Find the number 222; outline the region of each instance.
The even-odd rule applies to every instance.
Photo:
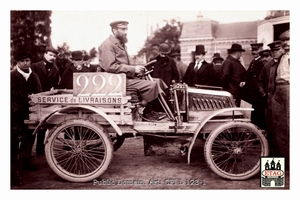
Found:
[[[83,86],[80,83],[80,79],[83,78],[84,80],[84,86],[80,93],[79,92],[78,96],[121,96],[123,94],[120,92],[116,92],[121,85],[122,84],[122,80],[120,76],[114,74],[109,77],[108,82],[111,86],[113,86],[115,85],[114,89],[107,94],[106,92],[102,93],[101,94],[101,90],[106,86],[106,79],[103,75],[99,74],[93,76],[91,81],[94,86],[96,86],[97,90],[93,93],[90,95],[90,93],[84,93],[90,82],[87,76],[83,75],[78,76],[76,80],[76,84],[79,86]],[[113,77],[116,76],[117,78],[117,84],[114,84],[113,81]],[[98,81],[96,80],[100,80],[96,78],[99,77],[101,78],[100,85]],[[101,86],[99,87],[98,88],[97,86]]]

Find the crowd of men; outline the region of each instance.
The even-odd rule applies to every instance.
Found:
[[[30,163],[31,154],[35,138],[25,125],[23,120],[29,118],[29,110],[28,95],[54,89],[73,89],[73,72],[96,72],[123,73],[127,76],[126,87],[138,89],[140,96],[139,105],[145,107],[144,116],[149,118],[161,109],[156,102],[160,94],[168,97],[168,88],[173,82],[183,82],[192,87],[196,85],[218,86],[231,93],[236,101],[236,105],[240,107],[240,101],[244,100],[251,104],[255,110],[252,114],[252,122],[262,129],[267,131],[273,150],[278,150],[277,154],[289,158],[289,31],[283,33],[280,37],[281,41],[275,41],[269,44],[269,49],[262,49],[263,43],[250,44],[254,58],[247,71],[241,59],[244,50],[240,44],[233,43],[228,50],[228,56],[224,60],[219,53],[214,53],[212,63],[205,61],[206,50],[204,45],[198,44],[192,53],[193,61],[187,65],[180,60],[180,51],[173,50],[165,43],[153,46],[153,54],[150,60],[156,60],[152,74],[154,81],[140,78],[146,70],[145,66],[139,65],[132,65],[126,49],[128,21],[115,21],[110,24],[112,34],[99,46],[98,51],[99,64],[93,66],[90,62],[90,58],[81,51],[73,51],[70,60],[62,67],[56,60],[59,51],[52,47],[46,47],[42,61],[35,63],[31,63],[31,53],[19,51],[15,56],[17,64],[11,71],[11,185],[21,184],[20,174],[21,170],[32,170],[36,168]],[[44,155],[44,144],[45,130],[40,130],[37,136],[36,155]]]

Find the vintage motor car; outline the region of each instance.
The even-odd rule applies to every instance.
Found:
[[[115,74],[103,72],[95,73],[73,73],[73,90],[54,90],[30,95],[31,111],[30,118],[24,122],[37,134],[40,129],[48,129],[45,141],[45,156],[50,167],[59,177],[72,182],[87,182],[100,177],[108,168],[113,158],[113,153],[122,145],[126,138],[139,136],[143,137],[145,155],[158,155],[167,151],[175,153],[186,153],[187,163],[191,163],[191,153],[197,139],[204,140],[204,157],[209,168],[221,177],[230,180],[245,180],[260,172],[260,157],[268,155],[268,143],[263,131],[251,123],[249,116],[253,108],[236,107],[232,94],[215,87],[203,86],[190,87],[183,83],[173,83],[170,87],[170,99],[166,100],[163,95],[159,95],[159,100],[165,112],[155,120],[146,119],[142,115],[143,108],[138,104],[139,98],[138,91],[133,88],[126,88],[126,74]],[[153,81],[149,69],[143,78]]]

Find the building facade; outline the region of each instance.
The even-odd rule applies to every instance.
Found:
[[[187,64],[193,61],[192,51],[194,51],[196,45],[200,44],[204,45],[207,52],[205,59],[210,62],[214,53],[219,53],[225,59],[227,56],[227,49],[229,49],[233,43],[237,43],[241,45],[246,50],[243,54],[243,58],[246,69],[253,58],[251,54],[251,48],[250,44],[257,42],[258,28],[259,21],[242,22],[230,23],[226,23],[222,24],[212,20],[200,17],[195,21],[187,22],[183,23],[182,33],[180,38],[181,56],[182,61]]]
[[[276,40],[279,40],[279,36],[285,31],[290,29],[290,19],[289,12],[283,12],[284,15],[280,16],[278,16],[264,20],[259,22],[258,27],[258,32],[257,41],[260,42],[264,43],[264,48],[268,48],[267,44],[268,44]],[[271,16],[274,15],[271,11]]]

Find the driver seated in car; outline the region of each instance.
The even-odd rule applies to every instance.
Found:
[[[164,82],[159,79],[154,79],[154,81],[146,80],[138,77],[141,76],[145,73],[145,67],[141,65],[131,65],[130,62],[129,56],[126,49],[127,38],[128,22],[126,21],[115,21],[110,23],[112,34],[105,40],[102,43],[98,48],[99,64],[101,67],[102,71],[112,73],[122,73],[126,74],[126,88],[134,88],[138,90],[141,97],[140,105],[145,106],[147,105],[148,109],[145,109],[143,114],[146,115],[153,114],[153,111],[151,109],[151,102],[158,97],[159,93],[164,93],[164,90],[168,88]]]

